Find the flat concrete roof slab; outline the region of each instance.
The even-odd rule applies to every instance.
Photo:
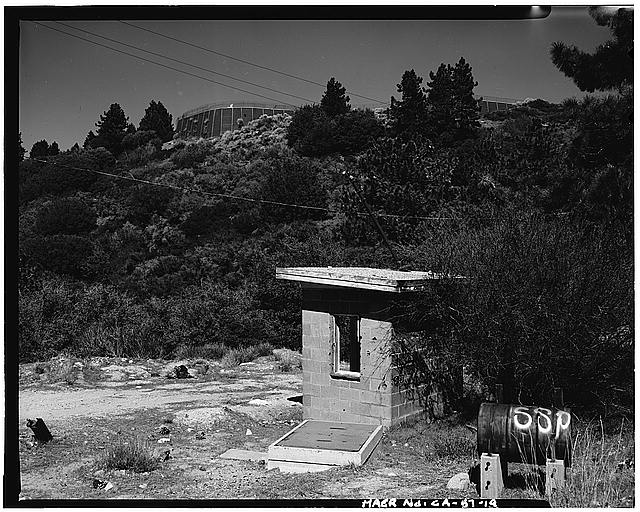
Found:
[[[287,267],[283,268],[276,268],[276,279],[298,281],[304,283],[318,284],[330,286],[366,289],[393,292],[412,292],[424,290],[436,280],[451,279],[466,279],[462,276],[452,276],[441,273],[416,271],[402,271],[361,267]]]

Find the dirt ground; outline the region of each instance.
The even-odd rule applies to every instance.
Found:
[[[450,477],[469,468],[473,457],[436,458],[428,438],[437,438],[438,432],[425,423],[389,430],[368,462],[360,468],[346,467],[315,474],[282,474],[277,470],[267,471],[263,462],[220,459],[219,455],[230,448],[267,452],[267,446],[302,420],[302,404],[289,399],[302,394],[301,372],[287,373],[278,370],[275,359],[269,356],[230,370],[222,368],[218,362],[164,361],[95,358],[83,361],[58,359],[48,363],[21,365],[19,401],[22,499],[173,499],[260,498],[264,499],[406,497],[477,497],[475,490],[453,491],[445,488]],[[154,471],[143,473],[100,470],[99,461],[107,448],[120,440],[145,440],[159,455],[170,449],[170,457]],[[55,439],[42,446],[34,445],[25,420],[42,416]],[[165,376],[175,365],[184,362],[194,376],[187,379],[170,379]],[[463,427],[453,431],[459,442],[472,446],[474,434]],[[95,478],[112,484],[108,489],[94,488]]]

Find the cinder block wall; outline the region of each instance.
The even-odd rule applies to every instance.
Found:
[[[386,293],[359,289],[314,286],[305,285],[303,289],[303,310],[302,315],[303,337],[303,402],[305,419],[311,419],[385,425],[389,426],[409,415],[406,403],[396,403],[395,416],[392,400],[391,349],[390,341],[393,335],[392,325],[385,316],[385,310],[391,297]],[[351,380],[332,376],[332,316],[336,314],[351,314],[360,316],[361,354],[360,380]],[[396,393],[396,401],[401,394]]]
[[[439,390],[429,389],[427,384],[416,386],[408,386],[398,379],[397,356],[394,354],[391,361],[392,389],[391,399],[392,409],[391,413],[392,419],[392,424],[398,423],[418,414],[426,414],[427,417],[438,418],[444,416],[444,406],[443,395]]]

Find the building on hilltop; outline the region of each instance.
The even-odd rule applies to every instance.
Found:
[[[219,136],[228,131],[235,130],[253,120],[257,119],[264,114],[271,115],[286,113],[293,114],[294,110],[291,106],[283,105],[273,105],[243,102],[208,104],[186,112],[177,118],[176,125],[176,133],[178,137],[201,137],[205,138]]]
[[[271,115],[287,113],[293,115],[295,108],[289,105],[264,104],[252,102],[235,102],[229,103],[207,104],[188,111],[179,116],[176,121],[176,136],[181,138],[192,137],[201,137],[206,138],[219,136],[228,131],[235,130],[258,118],[264,114]],[[479,101],[481,114],[497,111],[507,110],[523,102],[519,100],[484,96]],[[386,108],[373,105],[360,105],[353,108],[368,108],[372,110],[378,119],[384,123],[388,121],[388,113]]]

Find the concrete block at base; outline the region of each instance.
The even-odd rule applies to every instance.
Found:
[[[481,482],[480,480],[481,497],[490,499],[499,498],[504,488],[504,484],[502,476],[502,467],[499,454],[495,454],[483,453],[481,456]]]
[[[463,472],[455,475],[451,478],[447,484],[447,489],[467,490],[470,485],[469,475],[465,472]]]
[[[281,473],[299,473],[320,472],[335,468],[340,466],[333,465],[298,462],[273,460],[267,460],[267,470],[275,469],[279,469]]]
[[[268,456],[267,453],[258,452],[254,451],[238,449],[230,449],[218,456],[223,459],[242,460],[247,460],[258,461],[262,460],[266,461]]]
[[[566,476],[564,462],[563,460],[553,460],[547,459],[546,464],[546,469],[545,492],[547,496],[550,496],[554,490],[563,488],[565,485]]]

